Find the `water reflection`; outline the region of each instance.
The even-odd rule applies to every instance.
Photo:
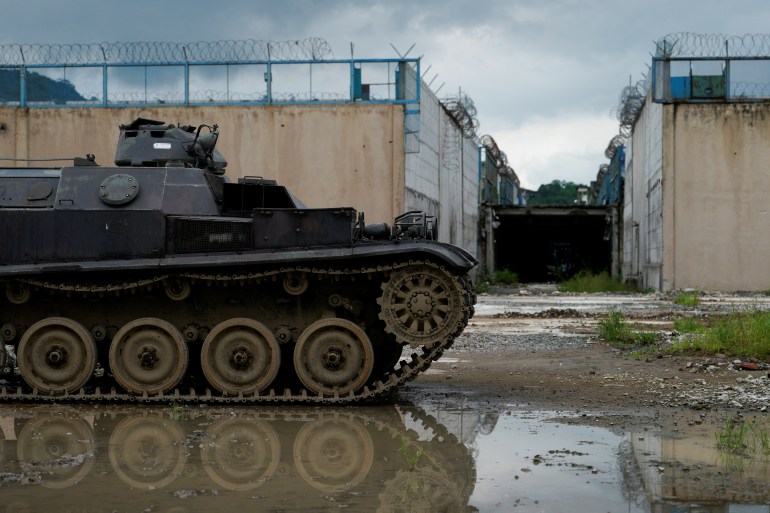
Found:
[[[504,415],[438,407],[391,406],[341,409],[172,407],[156,408],[119,406],[67,407],[8,406],[0,409],[0,512],[104,512],[143,511],[176,513],[244,509],[259,511],[371,511],[382,512],[577,511],[770,513],[770,471],[767,458],[732,457],[715,449],[715,434],[720,422],[708,423],[696,415],[671,414],[657,430],[615,433],[603,428],[581,425],[547,412],[516,412]],[[770,433],[766,416],[753,421],[759,431]]]
[[[260,409],[84,407],[57,407],[31,408],[20,406],[0,410],[0,426],[2,430],[0,488],[0,512],[65,511],[91,512],[132,511],[172,512],[217,511],[242,507],[263,511],[332,510],[397,512],[414,511],[467,511],[475,475],[472,451],[423,410],[407,407],[351,408],[340,410],[298,408]],[[419,426],[420,433],[407,426]]]
[[[674,436],[664,437],[646,432],[633,432],[628,435],[626,445],[627,463],[633,464],[632,471],[639,475],[629,481],[638,480],[655,513],[700,513],[735,512],[770,513],[770,454],[762,444],[770,434],[770,423],[767,416],[748,416],[743,419],[745,428],[743,435],[746,447],[742,454],[717,449],[717,433],[725,429],[727,417],[713,415],[705,419],[696,413],[671,415],[663,421],[662,430]],[[755,435],[759,444],[753,444]]]

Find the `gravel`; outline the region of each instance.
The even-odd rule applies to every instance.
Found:
[[[527,334],[523,335],[486,333],[470,333],[466,332],[455,340],[452,349],[458,351],[473,351],[494,352],[498,349],[504,349],[508,351],[516,351],[529,353],[586,347],[592,343],[588,337],[558,335],[546,333]]]

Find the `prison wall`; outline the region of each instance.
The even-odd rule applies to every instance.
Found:
[[[273,105],[253,107],[234,106],[113,108],[40,108],[34,109],[0,108],[0,157],[38,159],[83,156],[92,152],[100,165],[113,165],[119,126],[140,117],[178,124],[219,124],[220,135],[217,147],[228,161],[227,174],[233,180],[245,176],[257,176],[276,180],[287,187],[309,207],[349,206],[365,212],[367,222],[389,222],[404,210],[404,115],[402,106],[393,104],[336,104],[332,105]],[[69,164],[58,162],[33,164],[53,167]],[[4,167],[13,163],[0,162]]]
[[[730,291],[761,291],[770,288],[770,207],[770,174],[766,171],[770,158],[770,103],[758,103],[672,104],[664,106],[664,136],[666,143],[663,174],[666,178],[663,185],[666,244],[665,282],[668,288],[693,288]]]
[[[472,137],[467,137],[441,105],[437,97],[425,84],[421,82],[419,130],[416,134],[419,150],[405,153],[405,206],[407,210],[423,210],[438,217],[439,240],[460,246],[473,254],[478,255],[478,187],[479,159],[478,142]]]
[[[634,131],[628,142],[624,187],[622,272],[624,279],[634,281],[643,289],[652,288],[658,290],[665,287],[662,281],[663,261],[663,198],[662,194],[663,160],[663,106],[648,100],[634,126]]]

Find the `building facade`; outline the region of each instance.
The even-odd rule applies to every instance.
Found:
[[[770,151],[770,87],[747,86],[747,80],[770,66],[770,58],[742,53],[739,39],[708,47],[726,49],[730,55],[704,55],[681,39],[667,38],[658,44],[658,53],[653,61],[651,87],[635,118],[627,145],[623,217],[623,278],[637,282],[641,288],[661,290],[686,289],[733,291],[762,291],[770,288],[770,217],[770,174],[766,170]]]

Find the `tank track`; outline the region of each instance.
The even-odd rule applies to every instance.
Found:
[[[360,389],[343,395],[336,393],[332,395],[315,394],[303,388],[296,390],[270,388],[258,394],[248,395],[225,395],[208,387],[183,389],[176,388],[166,393],[136,395],[125,392],[118,386],[110,386],[108,390],[101,386],[83,387],[76,392],[53,395],[41,393],[25,384],[13,384],[0,387],[0,402],[84,403],[115,402],[164,403],[249,404],[282,404],[339,405],[357,403],[370,403],[385,400],[400,387],[426,370],[451,347],[456,337],[460,335],[473,315],[476,298],[473,287],[468,276],[446,273],[453,280],[462,302],[461,313],[455,330],[431,344],[415,347],[416,343],[401,336],[397,337],[400,343],[412,345],[415,350],[408,359],[403,359],[384,377],[369,382]],[[425,265],[444,270],[441,266],[427,260],[411,260],[403,262],[369,267],[322,268],[305,266],[283,267],[256,272],[226,274],[222,273],[213,274],[184,272],[172,275],[159,275],[128,282],[95,284],[58,282],[35,279],[15,279],[14,284],[23,284],[31,289],[44,290],[66,296],[80,295],[95,296],[130,294],[160,286],[167,286],[174,278],[181,277],[193,283],[200,282],[210,286],[233,286],[275,279],[288,273],[305,273],[321,278],[326,277],[339,280],[366,278],[377,274],[392,273],[408,266]]]

